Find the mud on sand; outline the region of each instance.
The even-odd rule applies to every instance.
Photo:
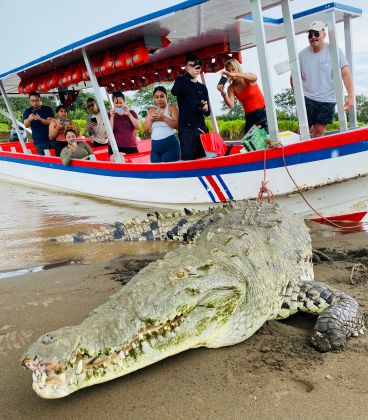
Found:
[[[160,256],[156,254],[149,257],[120,257],[109,264],[75,265],[5,280],[0,283],[0,417],[6,419],[135,419],[308,419],[312,418],[337,419],[366,419],[368,411],[368,334],[349,340],[345,351],[323,354],[317,352],[308,344],[308,336],[314,325],[314,317],[297,315],[283,322],[269,321],[252,337],[239,345],[217,349],[197,349],[180,354],[129,375],[107,383],[84,389],[62,400],[42,400],[31,389],[31,373],[20,368],[20,359],[24,349],[40,335],[63,326],[78,323],[93,309],[122,287],[139,269]],[[315,264],[316,279],[327,283],[348,293],[359,301],[363,311],[367,312],[368,254],[366,250],[367,233],[357,233],[326,238],[317,238],[313,245],[327,254],[333,261],[320,261]]]

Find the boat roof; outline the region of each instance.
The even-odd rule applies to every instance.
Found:
[[[18,95],[17,91],[20,79],[31,78],[63,67],[81,62],[81,51],[83,47],[91,58],[110,50],[126,46],[143,39],[147,45],[151,42],[155,43],[159,37],[166,37],[171,43],[165,48],[159,48],[149,56],[148,66],[156,62],[186,54],[203,48],[222,43],[228,43],[233,52],[255,47],[255,38],[249,0],[189,0],[175,3],[177,4],[120,24],[91,36],[87,37],[4,73],[0,75],[6,92],[9,96]],[[295,34],[305,32],[309,24],[315,20],[324,20],[326,11],[334,11],[336,22],[342,22],[347,15],[353,18],[362,15],[362,10],[335,2],[322,5],[293,15]],[[268,43],[285,38],[285,32],[282,18],[277,19],[264,17],[266,38]],[[262,11],[280,5],[281,1],[277,0],[260,0]],[[89,87],[88,81],[81,88]]]

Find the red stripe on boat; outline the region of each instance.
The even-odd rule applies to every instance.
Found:
[[[227,200],[219,187],[216,183],[212,176],[205,176],[206,179],[209,183],[213,189],[217,196],[220,200],[222,202],[226,202]]]
[[[309,220],[320,223],[324,223],[327,218],[327,220],[336,221],[346,221],[359,222],[366,216],[367,212],[356,212],[358,213],[342,214],[344,215],[331,216],[323,218],[313,218]]]

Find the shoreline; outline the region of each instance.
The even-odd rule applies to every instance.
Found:
[[[329,419],[365,419],[368,408],[366,381],[368,373],[368,334],[349,339],[345,351],[323,354],[316,352],[308,343],[308,335],[314,324],[314,317],[300,314],[281,322],[269,321],[253,336],[238,345],[216,349],[201,348],[181,353],[121,378],[82,390],[60,400],[42,400],[31,389],[31,373],[21,368],[20,359],[24,350],[43,333],[81,322],[88,313],[121,288],[142,266],[163,254],[157,253],[152,255],[122,256],[111,261],[86,265],[75,264],[6,279],[0,282],[0,360],[1,392],[0,401],[4,418],[11,419],[43,418],[68,419],[76,418],[143,419],[211,419],[258,418],[277,419],[306,419],[318,412],[318,417]],[[333,258],[333,262],[321,261],[315,265],[315,278],[346,292],[358,300],[363,312],[367,313],[368,297],[368,272],[358,269],[350,282],[352,266],[359,263],[368,264],[366,232],[315,239],[312,245]]]

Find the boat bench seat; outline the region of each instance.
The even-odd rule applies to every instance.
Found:
[[[124,157],[126,163],[150,163],[150,153],[148,152],[141,152],[143,153],[125,154]]]
[[[226,144],[222,138],[220,134],[211,132],[209,133],[204,133],[200,135],[201,142],[205,152],[207,158],[226,156],[230,154],[238,153],[241,147]]]

